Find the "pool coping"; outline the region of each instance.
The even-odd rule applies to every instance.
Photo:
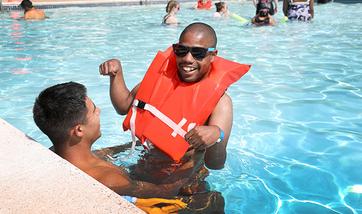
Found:
[[[58,1],[56,0],[52,1],[46,0],[39,0],[37,1],[33,1],[33,5],[37,8],[42,9],[51,9],[55,8],[74,7],[88,7],[111,6],[133,6],[140,5],[140,6],[144,5],[163,4],[167,5],[167,0],[78,0],[74,1],[70,0],[62,0]],[[23,10],[19,7],[20,1],[15,1],[13,2],[3,2],[1,5],[2,11]],[[182,3],[190,2],[194,2],[194,0],[177,0]]]
[[[145,213],[124,199],[120,196],[64,159],[54,153],[2,119],[0,117],[0,168],[1,174],[0,178],[1,190],[0,198],[1,204],[0,209],[0,213],[107,213],[112,213],[116,214],[121,213],[140,214]]]

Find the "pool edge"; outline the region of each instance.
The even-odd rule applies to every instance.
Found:
[[[132,204],[126,201],[117,194],[85,173],[32,139],[8,123],[4,120],[0,118],[0,170],[3,174],[0,176],[1,192],[0,200],[2,204],[0,208],[0,213],[62,213],[96,213],[144,213]]]

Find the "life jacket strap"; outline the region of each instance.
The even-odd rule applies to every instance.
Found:
[[[185,123],[186,125],[187,120],[186,118],[182,118],[180,122],[177,124],[171,119],[166,115],[164,114],[151,104],[148,104],[140,100],[136,99],[133,102],[133,107],[137,107],[148,111],[156,117],[165,124],[170,127],[173,131],[171,134],[175,138],[177,134],[181,136],[182,137],[184,137],[187,132],[181,128]],[[131,132],[133,132],[132,129],[132,117],[135,115],[133,111],[132,110],[131,123]],[[133,124],[134,127],[133,127],[135,131],[135,124]],[[133,123],[135,123],[135,118],[134,121]]]

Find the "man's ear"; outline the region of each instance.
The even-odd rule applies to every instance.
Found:
[[[216,50],[211,53],[211,57],[210,62],[213,62],[215,58],[215,56],[216,56],[218,51]]]
[[[71,135],[78,137],[83,137],[84,133],[84,130],[81,124],[77,124],[79,125],[75,125],[70,131],[71,132],[70,135],[73,136]]]

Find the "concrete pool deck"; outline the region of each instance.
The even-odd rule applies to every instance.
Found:
[[[0,214],[11,213],[87,213],[145,213],[130,203],[129,203],[120,196],[51,151],[33,140],[23,133],[0,118],[0,170],[1,174],[0,179],[0,188],[1,192],[0,197]]]

